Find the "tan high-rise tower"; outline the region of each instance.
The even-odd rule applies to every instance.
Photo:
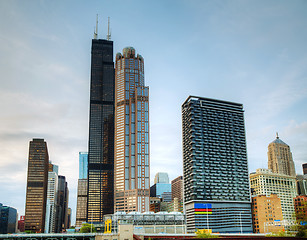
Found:
[[[140,54],[135,55],[135,49],[131,47],[123,48],[123,54],[117,53],[116,57],[115,72],[115,139],[114,143],[115,147],[114,160],[115,158],[114,173],[114,195],[115,201],[114,212],[121,211],[129,212],[134,211],[142,212],[149,211],[149,198],[150,194],[149,189],[149,104],[148,100],[149,92],[149,88],[144,86],[144,60]]]
[[[288,145],[281,140],[279,138],[277,133],[276,139],[268,145],[268,168],[272,170],[273,173],[277,173],[292,176],[296,176],[295,168],[293,159],[292,158],[292,154]]]
[[[49,164],[49,157],[47,147],[47,143],[42,139],[34,139],[30,141],[29,152],[28,166],[27,183],[26,200],[25,217],[25,230],[27,230],[38,233],[43,233],[45,228],[46,205],[47,197],[48,172]]]

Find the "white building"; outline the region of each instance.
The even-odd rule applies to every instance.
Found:
[[[281,201],[281,205],[282,209],[283,219],[289,223],[287,224],[291,224],[295,221],[294,208],[294,203],[293,198],[297,196],[296,182],[296,178],[291,176],[282,174],[274,173],[269,169],[257,169],[256,172],[250,174],[250,182],[251,188],[255,195],[263,195],[270,196],[273,192],[273,194],[277,194]]]
[[[47,198],[46,208],[45,227],[45,233],[54,233],[55,231],[55,225],[56,209],[56,205],[58,186],[58,175],[57,171],[52,171],[54,172],[48,172],[48,179]]]

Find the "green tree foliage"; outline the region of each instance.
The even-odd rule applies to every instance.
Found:
[[[95,226],[94,228],[93,224],[85,223],[83,223],[81,229],[80,228],[80,233],[86,233],[97,232]]]
[[[196,232],[197,238],[216,238],[220,237],[218,235],[214,235],[201,230],[197,230]]]

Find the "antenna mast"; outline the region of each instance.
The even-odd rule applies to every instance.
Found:
[[[97,39],[98,35],[98,13],[96,16],[96,30],[94,30],[94,39]]]
[[[110,17],[108,17],[108,29],[107,40],[110,40],[111,38],[110,25]]]

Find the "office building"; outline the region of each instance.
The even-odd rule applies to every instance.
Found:
[[[49,167],[48,177],[47,198],[46,208],[45,229],[45,233],[54,233],[55,231],[55,227],[57,202],[58,182],[58,168],[56,165],[52,165],[55,166],[50,169]]]
[[[34,139],[30,141],[29,152],[28,166],[27,183],[26,198],[25,219],[25,230],[34,232],[43,233],[45,228],[46,205],[47,197],[48,174],[49,164],[49,157],[47,147],[47,143],[42,139]]]
[[[158,197],[162,198],[162,194],[165,193],[171,193],[171,185],[169,182],[169,178],[167,173],[160,173],[162,172],[158,173],[155,176],[154,182],[155,184],[150,187],[150,196],[153,197]]]
[[[306,175],[307,175],[307,163],[303,163],[305,164],[302,164],[303,170],[303,174]]]
[[[88,189],[87,212],[87,221],[98,222],[103,222],[103,214],[109,214],[113,213],[114,205],[114,139],[114,75],[113,48],[113,42],[108,40],[98,39],[92,39],[91,62],[91,75],[90,98],[89,134],[88,155]]]
[[[281,202],[276,194],[272,194],[269,196],[264,195],[252,196],[252,206],[253,228],[253,233],[259,233],[278,232],[284,230],[283,223],[283,219],[281,206]]]
[[[154,180],[155,185],[157,183],[169,183],[169,180],[168,173],[163,172],[160,172],[156,173]]]
[[[178,198],[178,201],[181,202],[183,201],[183,178],[182,176],[178,176],[178,177],[171,181],[171,188],[172,196],[172,200],[174,200],[174,198]]]
[[[87,179],[79,179],[78,181],[77,200],[76,222],[76,227],[81,227],[83,222],[85,222],[87,221],[86,216],[87,218]],[[91,215],[90,218],[91,220]]]
[[[60,233],[66,229],[67,229],[68,209],[68,203],[69,195],[68,184],[67,184],[65,176],[58,175],[58,182],[57,201],[57,208],[55,224],[55,231],[56,233]]]
[[[88,153],[86,152],[79,152],[79,179],[87,179],[88,165]]]
[[[0,203],[0,234],[16,233],[17,229],[17,210],[14,208],[6,206],[2,206],[4,205]]]
[[[295,177],[274,173],[269,169],[257,169],[256,172],[250,174],[250,185],[253,190],[255,195],[263,195],[270,196],[272,193],[277,195],[281,202],[282,212],[283,218],[285,221],[285,225],[289,226],[295,221],[294,214],[294,205],[293,198],[297,196],[296,185],[296,181]]]
[[[214,232],[252,232],[251,203],[248,172],[244,120],[244,112],[242,104],[200,97],[189,96],[182,106],[183,142],[183,163],[184,195],[184,206],[187,218],[187,228],[188,232],[194,232],[198,229],[210,229]]]
[[[127,212],[136,211],[140,212],[149,211],[149,196],[150,198],[149,185],[150,174],[149,167],[149,104],[148,100],[149,92],[149,88],[144,86],[144,60],[142,56],[135,53],[135,49],[131,47],[123,48],[123,54],[119,53],[116,54],[115,75],[115,133],[115,185],[114,189],[115,193],[115,205],[114,212],[123,211]]]
[[[277,133],[276,139],[268,145],[268,168],[272,170],[273,173],[277,173],[291,176],[295,176],[296,174],[294,164],[294,162],[292,158],[292,154],[290,150],[290,147],[279,138],[278,134]]]

